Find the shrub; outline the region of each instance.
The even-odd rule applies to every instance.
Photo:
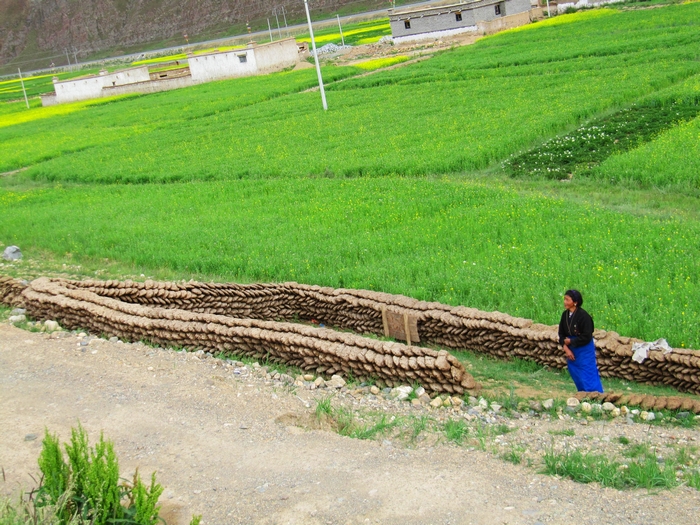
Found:
[[[164,522],[159,516],[158,500],[164,489],[157,481],[154,472],[149,485],[143,483],[137,469],[131,482],[125,480],[120,484],[118,461],[111,441],[105,440],[102,433],[95,447],[90,447],[86,431],[79,425],[71,430],[71,442],[65,445],[66,459],[61,448],[58,437],[46,430],[38,463],[42,475],[39,487],[29,493],[28,500],[21,497],[17,505],[13,505],[9,500],[0,502],[0,523],[9,525],[29,523],[33,524],[70,525],[153,525]],[[194,516],[190,525],[197,525],[202,517]]]

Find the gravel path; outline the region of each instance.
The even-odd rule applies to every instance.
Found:
[[[36,463],[45,426],[65,440],[79,419],[94,442],[101,430],[114,442],[123,475],[137,468],[146,476],[154,469],[165,488],[163,513],[168,523],[187,523],[192,514],[202,514],[204,524],[254,523],[327,524],[381,523],[386,524],[625,524],[698,524],[700,492],[684,487],[654,494],[639,490],[622,492],[537,474],[530,468],[512,465],[489,454],[429,440],[413,449],[383,441],[357,440],[318,430],[305,430],[289,423],[309,419],[317,392],[302,389],[297,392],[256,378],[239,376],[219,361],[145,346],[94,340],[84,347],[74,334],[59,338],[28,332],[0,323],[0,463],[6,476],[0,492],[9,494],[33,485],[29,474],[37,475]],[[524,424],[517,432],[541,440],[548,426]]]

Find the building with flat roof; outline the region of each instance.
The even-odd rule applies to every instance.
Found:
[[[401,10],[389,10],[390,25],[394,42],[399,43],[408,41],[442,37],[470,32],[478,34],[480,24],[491,22],[498,19],[529,12],[531,8],[531,0],[476,0],[468,2]]]
[[[63,81],[59,81],[58,78],[54,78],[55,103],[59,104],[92,99],[101,97],[103,88],[110,86],[120,86],[151,80],[147,66],[141,66],[110,73],[106,71],[102,71],[97,75],[92,75]]]
[[[150,93],[169,90],[222,79],[271,73],[295,65],[308,53],[305,47],[299,47],[293,37],[260,45],[251,42],[245,47],[196,55],[190,54],[187,60],[188,64],[174,70],[150,73],[147,66],[135,67],[111,73],[103,71],[99,74],[63,81],[54,78],[54,93],[41,95],[42,106],[134,93]]]
[[[289,38],[260,45],[250,44],[246,47],[222,52],[214,52],[187,57],[193,82],[198,83],[221,79],[261,74],[280,70],[293,65],[300,61],[300,50],[294,38]]]

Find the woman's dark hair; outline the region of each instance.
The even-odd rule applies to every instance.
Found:
[[[569,297],[575,302],[577,307],[581,307],[583,302],[583,298],[581,294],[578,290],[567,290],[564,295]]]

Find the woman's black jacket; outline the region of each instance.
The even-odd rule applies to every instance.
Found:
[[[569,347],[570,349],[586,346],[593,338],[594,325],[593,320],[589,314],[579,306],[570,319],[569,314],[569,310],[563,311],[559,325],[559,342],[563,346],[565,338],[569,337],[573,338]]]

